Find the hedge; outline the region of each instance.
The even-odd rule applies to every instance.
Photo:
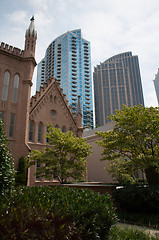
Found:
[[[66,187],[23,187],[15,190],[12,194],[0,199],[1,208],[0,211],[0,240],[17,239],[53,239],[60,240],[67,239],[74,240],[79,239],[86,240],[107,239],[111,227],[116,221],[116,217],[114,207],[111,199],[108,194],[102,195],[93,191],[78,189],[73,189]]]

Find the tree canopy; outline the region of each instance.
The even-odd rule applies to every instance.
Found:
[[[81,181],[84,177],[84,173],[86,169],[86,159],[91,153],[90,149],[90,145],[86,143],[86,141],[82,138],[77,137],[70,131],[64,134],[60,129],[54,128],[49,124],[48,132],[46,135],[50,146],[48,146],[41,151],[37,150],[32,150],[28,157],[28,165],[29,167],[34,164],[38,163],[40,167],[37,170],[36,174],[40,177],[45,177],[49,179],[56,177],[60,183],[64,183],[68,181],[68,179],[72,179]]]
[[[98,135],[102,137],[102,140],[97,143],[103,147],[103,158],[100,160],[108,160],[109,164],[109,168],[108,170],[110,174],[117,179],[132,182],[135,180],[135,173],[140,170],[141,172],[145,173],[147,180],[148,184],[159,184],[159,107],[154,108],[154,107],[146,108],[139,105],[138,106],[130,107],[123,106],[123,110],[116,110],[116,114],[110,116],[110,119],[115,122],[115,126],[113,130],[108,132],[97,132]]]
[[[13,159],[8,149],[8,143],[6,135],[4,131],[3,125],[3,121],[0,116],[0,196],[2,193],[2,195],[8,192],[13,188],[15,181],[15,172],[13,163]]]

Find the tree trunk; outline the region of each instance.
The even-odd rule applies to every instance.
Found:
[[[145,171],[147,181],[149,185],[159,185],[159,172],[158,174],[157,170],[155,166],[150,166],[152,167],[147,168]]]

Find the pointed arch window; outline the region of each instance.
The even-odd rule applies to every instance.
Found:
[[[15,119],[15,113],[11,113],[10,116],[10,120],[9,133],[9,137],[13,138],[14,133]]]
[[[46,129],[46,133],[49,133],[49,126],[47,126]],[[49,139],[50,138],[46,137],[46,143],[49,143]]]
[[[5,112],[1,112],[0,110],[0,118],[4,121]]]
[[[43,125],[41,121],[38,126],[38,142],[41,143],[42,143],[42,137],[43,129]]]
[[[29,124],[29,142],[34,142],[34,121],[30,121]]]
[[[71,127],[70,126],[69,131],[72,131],[73,133],[73,128]]]
[[[6,71],[4,75],[4,79],[2,93],[2,100],[6,101],[8,96],[8,91],[9,85],[10,75],[9,71]]]
[[[54,116],[52,117],[56,116],[56,111],[55,110],[51,110],[50,112],[51,116]]]
[[[15,102],[16,104],[18,95],[19,81],[19,76],[17,73],[14,77],[14,82],[12,96],[12,102]]]
[[[64,125],[62,128],[62,132],[65,133],[66,131],[66,127]]]
[[[50,102],[52,103],[53,96],[51,94],[50,97]]]

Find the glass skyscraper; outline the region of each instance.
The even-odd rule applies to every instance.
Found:
[[[90,46],[90,42],[82,38],[80,29],[76,29],[78,30],[69,31],[63,34],[57,38],[50,44],[46,50],[45,58],[38,64],[37,81],[37,91],[39,91],[40,86],[45,82],[47,82],[47,79],[51,77],[55,77],[60,83],[64,93],[65,93],[70,105],[72,108],[72,112],[76,114],[77,108],[78,96],[80,96],[81,103],[82,115],[83,127],[88,127],[93,128],[94,125],[93,120],[93,99],[92,86],[91,65]]]
[[[133,56],[131,52],[126,52],[114,56],[110,58],[94,68],[93,78],[94,84],[95,110],[95,114],[96,126],[102,126],[110,120],[106,119],[112,114],[114,114],[116,109],[121,110],[123,105],[130,107],[141,104],[144,107],[144,103],[143,94],[141,80],[139,67],[138,56]]]
[[[158,105],[159,103],[159,68],[158,71],[156,75],[155,74],[155,79],[153,80],[154,84],[157,97]]]

